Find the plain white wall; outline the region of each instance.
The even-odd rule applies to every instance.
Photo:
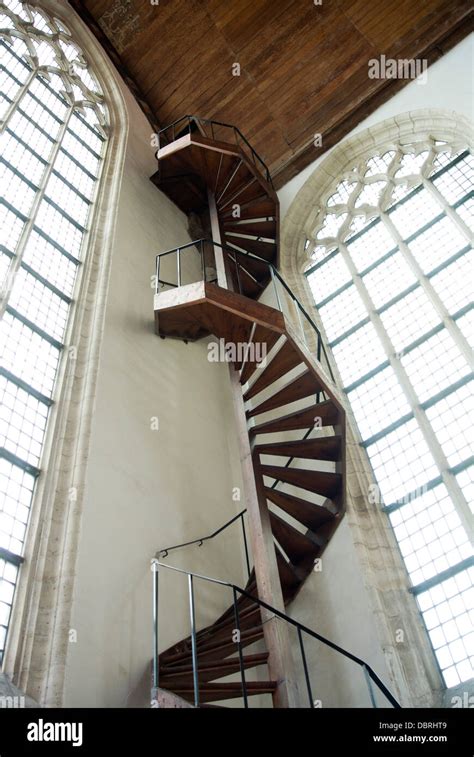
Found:
[[[148,179],[156,169],[148,123],[128,91],[123,89],[131,121],[119,206],[86,484],[74,601],[72,626],[77,632],[77,643],[69,643],[64,705],[92,707],[125,706],[151,660],[152,648],[150,559],[158,548],[204,536],[225,523],[244,506],[232,498],[233,487],[241,487],[238,457],[233,436],[233,416],[227,366],[208,362],[206,340],[192,344],[170,339],[163,340],[154,334],[152,274],[155,254],[188,241],[186,217]],[[211,543],[170,553],[167,563],[245,585],[239,522]],[[160,576],[160,649],[164,649],[189,634],[189,621],[186,577],[163,571]],[[231,593],[200,583],[195,590],[199,625],[214,621],[232,602]],[[150,677],[144,677],[143,702],[149,701]],[[159,431],[151,430],[151,417],[159,418]]]

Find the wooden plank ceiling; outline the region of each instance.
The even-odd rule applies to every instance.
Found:
[[[359,122],[407,82],[398,80],[369,79],[368,61],[383,54],[390,58],[426,58],[431,63],[467,34],[472,25],[469,3],[463,0],[324,0],[318,6],[311,0],[162,0],[156,5],[140,0],[84,0],[70,3],[77,7],[82,5],[97,25],[120,56],[123,66],[137,85],[160,125],[164,126],[185,114],[193,114],[237,124],[268,164],[278,187],[283,184],[342,137]],[[314,146],[315,133],[322,133],[322,147]],[[240,76],[233,76],[232,69],[234,63],[240,64]]]

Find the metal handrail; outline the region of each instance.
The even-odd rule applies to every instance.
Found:
[[[154,558],[151,561],[153,576],[153,588],[154,608],[153,627],[155,643],[153,664],[154,678],[154,688],[158,688],[159,680],[158,661],[159,657],[157,641],[158,637],[158,566],[183,574],[187,575],[190,588],[190,600],[193,656],[193,668],[195,691],[195,703],[199,703],[195,616],[194,610],[193,579],[200,579],[211,583],[226,586],[232,590],[233,594],[236,623],[239,619],[239,612],[236,597],[237,593],[247,598],[297,629],[307,685],[310,707],[314,707],[303,642],[303,633],[319,641],[360,666],[363,670],[367,680],[372,680],[394,708],[401,708],[401,705],[368,663],[325,637],[238,586],[230,582],[195,573],[163,563]],[[247,707],[244,669],[239,640],[239,658],[241,671],[244,702]],[[375,707],[375,701],[370,684],[368,684],[370,698]]]
[[[247,539],[244,518],[244,514],[248,511],[244,509],[218,529],[209,535],[186,542],[158,550],[155,555],[155,559],[160,557],[164,558],[167,557],[169,552],[177,549],[182,548],[196,544],[201,547],[204,542],[214,538],[239,519],[241,520],[242,529],[248,575],[250,578],[251,571],[249,557]]]
[[[188,120],[191,129],[191,123],[195,122],[198,126],[200,122],[211,126],[211,134],[213,138],[213,130],[214,126],[229,129],[233,131],[235,138],[235,144],[239,146],[237,134],[250,151],[255,164],[255,159],[260,163],[264,170],[266,179],[273,188],[273,183],[269,169],[266,163],[252,146],[237,126],[230,124],[194,115],[185,115],[159,130],[157,134],[158,140],[158,149],[154,156],[158,158],[158,152],[161,146],[160,141],[160,135],[163,135],[171,129],[173,138],[171,141],[175,140],[177,125]]]
[[[320,362],[323,355],[332,380],[335,380],[332,369],[320,331],[316,324],[281,275],[276,267],[269,261],[255,254],[244,251],[238,250],[233,247],[216,242],[208,238],[201,238],[158,254],[155,259],[156,263],[156,287],[155,292],[159,295],[159,284],[176,287],[181,285],[180,269],[178,269],[178,280],[177,284],[165,281],[159,278],[161,258],[177,252],[179,258],[181,251],[191,247],[195,247],[199,254],[203,257],[203,245],[206,244],[219,247],[227,251],[233,255],[238,255],[255,260],[266,265],[270,272],[272,279],[277,278],[296,306],[306,319],[316,334],[317,338],[317,358]],[[273,282],[280,311],[282,310],[274,280]],[[202,268],[203,280],[206,281],[205,267],[203,260]]]
[[[262,258],[246,251],[242,251],[226,246],[222,246],[226,249],[233,251],[235,254],[253,258],[266,263],[270,270],[272,275],[276,277],[290,297],[316,333],[317,339],[318,360],[321,362],[321,354],[324,355],[331,377],[334,381],[334,376],[332,370],[322,338],[320,330],[294,293],[288,285],[277,269],[270,261],[266,261]],[[279,302],[278,293],[277,295],[277,302]]]
[[[232,253],[246,256],[265,264],[270,270],[278,306],[281,312],[282,308],[275,282],[275,277],[279,280],[296,305],[303,314],[316,333],[317,341],[317,358],[320,363],[323,355],[331,378],[334,382],[335,379],[322,338],[320,331],[314,322],[275,267],[271,262],[252,253],[237,250],[232,247],[215,242],[211,239],[202,238],[168,250],[156,255],[156,293],[159,294],[159,284],[175,287],[181,286],[180,266],[178,270],[178,284],[159,279],[161,258],[176,253],[180,256],[182,250],[192,247],[201,255],[201,266],[203,281],[207,282],[203,249],[203,244],[216,245]],[[289,467],[296,457],[291,455],[283,467]],[[313,429],[309,428],[303,437],[303,441],[308,438]],[[273,490],[282,480],[278,479],[271,485]],[[320,399],[320,392],[317,392],[317,403]],[[304,338],[304,329],[300,320],[300,324]],[[237,267],[237,276],[240,285],[240,280]]]

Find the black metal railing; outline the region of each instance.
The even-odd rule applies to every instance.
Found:
[[[257,255],[215,242],[211,239],[203,238],[160,253],[156,257],[156,280],[155,293],[159,295],[160,287],[178,287],[198,281],[217,283],[214,275],[209,276],[207,263],[213,262],[214,256],[214,248],[219,247],[225,251],[232,271],[232,264],[235,275],[235,283],[240,294],[244,291],[242,280],[244,276],[252,279],[257,283],[256,279],[244,268],[243,261],[248,260],[255,261],[267,270],[269,282],[273,289],[277,309],[283,313],[283,302],[278,287],[279,283],[293,304],[297,319],[304,342],[308,346],[305,330],[305,324],[316,337],[316,355],[320,364],[324,361],[331,378],[334,382],[334,376],[320,331],[316,324],[273,264],[267,260]],[[198,253],[200,260],[198,270],[189,276],[183,272],[182,259],[183,253],[192,253],[193,250]],[[175,282],[161,277],[162,263],[166,257],[176,255],[176,271]],[[262,293],[265,288],[262,284]]]
[[[223,141],[229,143],[229,139],[247,155],[255,166],[263,171],[266,180],[273,188],[273,184],[268,166],[242,133],[239,128],[234,125],[193,115],[186,115],[161,129],[158,133],[158,149],[156,153],[157,160],[159,150],[187,133],[191,134],[193,129],[197,129],[202,135],[218,141]]]
[[[151,562],[153,577],[153,688],[157,689],[159,684],[159,572],[161,568],[186,575],[188,579],[188,596],[191,632],[191,650],[193,673],[194,703],[195,707],[200,707],[199,674],[194,579],[200,580],[227,587],[232,590],[232,595],[236,630],[240,628],[240,612],[238,604],[238,596],[244,597],[250,600],[256,605],[270,612],[272,616],[281,620],[296,629],[308,699],[310,709],[315,707],[310,672],[306,655],[305,642],[307,637],[315,639],[360,667],[363,671],[372,707],[377,707],[374,685],[394,708],[401,708],[400,704],[369,664],[347,650],[302,624],[241,588],[231,583],[199,574],[194,573],[159,562],[155,557]],[[248,697],[242,644],[238,633],[236,643],[238,656],[244,707],[248,708]]]
[[[201,274],[198,280],[214,283],[218,282],[213,273],[208,276],[206,262],[214,261],[214,246],[216,245],[230,252],[231,256],[235,254],[258,260],[270,270],[270,283],[274,290],[277,307],[282,312],[282,302],[277,289],[277,281],[283,286],[284,290],[290,297],[299,316],[298,320],[303,339],[307,347],[309,347],[303,323],[306,321],[316,336],[316,353],[318,361],[322,363],[323,357],[331,379],[335,381],[332,369],[320,331],[314,322],[273,264],[263,258],[250,253],[238,251],[234,248],[216,243],[212,240],[203,238],[156,255],[156,284],[155,291],[157,295],[161,287],[167,286],[176,288],[192,282],[184,277],[181,262],[181,258],[183,250],[187,252],[193,249],[200,257],[199,269]],[[170,255],[176,255],[176,283],[160,278],[161,266],[161,259]],[[328,398],[323,390],[316,392],[316,404]],[[312,426],[305,433],[301,440],[306,440],[314,430]],[[290,467],[296,457],[290,456],[283,467]],[[276,479],[270,488],[274,489],[281,483],[281,479]],[[242,293],[240,276],[236,273],[239,292]],[[195,276],[190,276],[195,281]]]
[[[180,548],[182,548],[194,545],[202,546],[205,542],[213,539],[237,521],[240,520],[241,524],[243,542],[245,554],[248,576],[250,577],[251,571],[246,530],[244,516],[247,511],[248,510],[244,509],[218,529],[209,535],[186,542],[163,548],[157,551],[155,557],[158,558],[166,558],[170,552]]]

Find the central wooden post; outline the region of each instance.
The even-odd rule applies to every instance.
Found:
[[[224,254],[222,247],[218,246],[221,244],[221,237],[219,221],[214,193],[208,189],[208,201],[212,238],[217,244],[214,245],[214,252],[215,264],[217,275],[217,280],[218,286],[228,289],[230,288],[226,270]]]
[[[268,508],[265,497],[257,491],[256,483],[244,404],[238,371],[230,363],[229,368],[235,420],[237,431],[245,500],[249,519],[250,539],[254,563],[258,597],[281,612],[285,611]],[[266,647],[269,654],[268,667],[271,680],[276,680],[278,685],[273,697],[274,707],[299,707],[298,695],[288,628],[285,622],[275,617],[268,611],[262,609],[262,620]],[[223,250],[220,246],[214,245],[214,251],[218,285],[224,288],[230,289],[231,280],[229,275]],[[215,242],[221,243],[220,227],[214,194],[208,190],[208,198],[212,237]]]
[[[229,365],[235,419],[237,430],[245,499],[248,515],[250,536],[258,594],[259,598],[281,612],[285,611],[268,508],[265,498],[257,489],[242,392],[238,372],[233,366]],[[278,685],[273,697],[274,707],[299,707],[299,702],[288,628],[286,622],[272,615],[269,611],[262,609],[262,619],[265,643],[269,654],[268,665],[271,680],[277,681]]]

